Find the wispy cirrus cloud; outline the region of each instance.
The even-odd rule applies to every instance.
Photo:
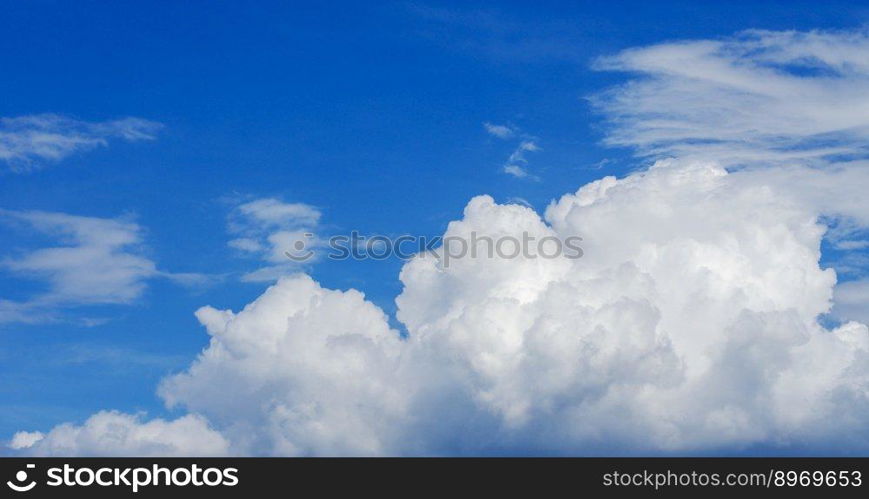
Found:
[[[507,125],[501,125],[495,124],[488,122],[484,122],[483,125],[485,130],[491,135],[498,138],[503,139],[507,139],[512,138],[516,134],[516,130],[511,127]]]
[[[530,173],[527,168],[528,162],[526,155],[530,152],[536,152],[542,150],[538,144],[538,138],[522,132],[519,128],[509,125],[494,124],[490,122],[484,122],[483,126],[487,133],[492,136],[502,140],[509,140],[517,138],[519,142],[502,167],[502,171],[517,178],[525,178],[533,180],[539,180],[539,177]]]
[[[14,224],[16,229],[31,231],[48,236],[57,242],[56,246],[36,248],[7,248],[10,254],[0,259],[0,268],[24,280],[37,281],[44,284],[44,291],[23,301],[0,298],[0,322],[38,322],[61,320],[59,313],[66,308],[90,305],[129,304],[141,296],[150,278],[162,277],[184,284],[192,284],[204,281],[207,277],[197,274],[177,274],[159,270],[154,262],[145,255],[142,227],[131,220],[80,216],[56,212],[0,210],[0,220],[8,224]]]
[[[542,150],[534,139],[522,140],[513,152],[509,157],[507,162],[503,168],[504,172],[519,178],[528,178],[537,180],[540,178],[528,172],[526,166],[528,162],[525,155],[529,152],[536,152]]]
[[[118,139],[130,142],[155,139],[156,133],[164,126],[159,123],[139,118],[131,117],[99,122],[90,122],[50,113],[0,118],[0,160],[6,163],[12,172],[20,172],[27,171],[41,166],[47,162],[56,162],[73,154],[107,146],[110,140]]]
[[[614,56],[598,59],[596,69],[632,72],[641,76],[591,99],[609,119],[612,128],[606,139],[606,144],[633,147],[643,156],[713,159],[724,165],[736,167],[790,163],[804,164],[869,157],[869,32],[806,32],[749,30],[730,38],[674,42],[627,50]]]

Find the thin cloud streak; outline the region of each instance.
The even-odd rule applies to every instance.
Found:
[[[73,154],[107,146],[110,140],[123,140],[129,142],[153,140],[163,124],[139,118],[130,117],[100,122],[90,122],[50,113],[0,118],[0,160],[6,163],[11,171],[20,173],[35,169],[52,162],[57,162]]]

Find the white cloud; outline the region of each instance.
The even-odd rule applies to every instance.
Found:
[[[229,214],[229,233],[239,236],[226,243],[231,247],[249,255],[258,257],[271,265],[246,273],[241,279],[247,281],[273,281],[282,276],[297,272],[300,264],[314,261],[317,254],[312,254],[310,259],[303,262],[290,260],[285,253],[301,257],[316,248],[319,243],[314,232],[321,217],[321,212],[315,207],[302,203],[286,203],[273,198],[262,198],[240,204]]]
[[[598,61],[598,68],[634,72],[643,76],[593,99],[611,120],[612,130],[607,139],[608,144],[636,147],[640,153],[655,157],[671,156],[717,161],[726,166],[766,166],[777,163],[815,163],[841,157],[866,157],[869,128],[869,36],[866,32],[778,32],[751,30],[729,39],[674,42],[628,50]]]
[[[539,177],[530,173],[527,168],[528,162],[526,155],[530,152],[536,152],[542,150],[539,146],[537,138],[522,132],[520,129],[504,125],[496,125],[485,121],[484,128],[489,134],[500,139],[505,140],[516,138],[518,139],[518,143],[502,167],[503,172],[517,178],[523,178],[531,180],[539,180]]]
[[[485,122],[483,125],[485,130],[491,135],[500,139],[509,139],[513,137],[516,133],[514,129],[506,125],[501,125],[493,124],[489,122]]]
[[[863,280],[850,281],[838,284],[835,290],[835,306],[832,313],[844,320],[854,320],[869,324],[869,279],[861,279]]]
[[[863,249],[869,248],[869,241],[863,240],[845,240],[843,241],[836,241],[836,249],[846,250]]]
[[[670,162],[620,180],[607,176],[552,204],[546,214],[547,226],[532,211],[479,198],[470,203],[461,222],[449,225],[448,236],[477,231],[478,235],[528,232],[535,235],[583,236],[585,257],[578,260],[464,260],[442,270],[422,258],[406,264],[401,277],[406,289],[398,299],[399,319],[406,324],[411,337],[441,357],[440,371],[458,374],[449,384],[464,385],[474,402],[499,415],[506,429],[504,439],[538,451],[580,452],[584,449],[630,449],[641,452],[764,445],[797,445],[809,440],[867,445],[861,413],[866,401],[867,370],[862,364],[869,350],[866,326],[854,323],[830,332],[817,324],[816,317],[829,309],[835,274],[818,266],[819,246],[823,231],[808,209],[771,185],[750,185],[715,165]],[[849,414],[849,424],[831,419],[837,414]],[[811,380],[812,392],[800,388]],[[799,409],[791,402],[800,393]]]
[[[140,417],[111,411],[104,411],[91,416],[81,427],[68,424],[59,425],[46,434],[35,432],[19,432],[13,438],[9,447],[25,455],[48,456],[145,456],[149,457],[194,456],[221,456],[227,454],[228,444],[222,436],[210,428],[205,420],[195,415],[186,415],[172,421],[157,419],[143,422]]]
[[[81,152],[107,145],[110,139],[119,139],[130,141],[152,140],[162,125],[151,121],[132,117],[102,122],[87,122],[55,114],[40,114],[25,116],[0,118],[0,160],[5,161],[13,171],[25,171],[39,166],[43,161],[58,161],[77,152]]]
[[[60,246],[29,250],[16,257],[7,257],[0,262],[3,268],[24,278],[45,281],[49,289],[30,303],[28,307],[39,306],[128,303],[140,296],[148,279],[158,274],[155,263],[141,254],[142,244],[141,227],[130,221],[77,216],[61,213],[3,210],[0,214],[8,220],[24,222],[37,231],[54,237],[60,242]]]
[[[16,450],[26,449],[30,448],[39,441],[44,439],[45,435],[40,432],[30,432],[22,431],[15,434],[7,446],[11,449]]]
[[[24,279],[45,282],[47,290],[25,301],[0,300],[0,322],[37,322],[57,320],[57,310],[66,307],[101,304],[127,304],[140,297],[150,278],[163,277],[186,284],[195,284],[207,278],[197,274],[174,274],[158,270],[154,262],[145,256],[142,238],[142,227],[128,220],[80,216],[54,212],[0,210],[0,219],[8,223],[22,223],[39,233],[47,235],[58,241],[58,246],[35,249],[8,248],[19,254],[0,259],[0,267]]]
[[[247,219],[239,222],[242,226],[242,230],[253,225],[258,229],[271,229],[278,228],[283,229],[303,227],[317,225],[322,214],[316,208],[302,203],[285,203],[272,198],[264,198],[245,203],[237,207],[238,213]]]
[[[526,166],[528,162],[526,158],[526,153],[540,151],[541,149],[533,139],[522,140],[509,157],[503,168],[504,172],[518,178],[529,178],[537,180],[537,177],[528,173]]]
[[[257,253],[264,250],[264,249],[261,243],[255,239],[249,238],[238,238],[230,240],[227,244],[231,247],[245,252]]]
[[[400,390],[401,380],[394,378],[401,346],[399,333],[391,329],[383,312],[354,290],[343,292],[324,289],[306,275],[283,278],[238,314],[207,307],[198,310],[196,315],[212,337],[210,344],[188,371],[163,381],[160,392],[169,405],[180,405],[208,416],[236,445],[235,452],[293,455],[308,454],[381,454],[395,429],[393,424],[403,411],[406,395]]]
[[[517,178],[525,178],[529,176],[528,172],[521,166],[514,164],[506,164],[503,168],[504,172],[513,176]]]

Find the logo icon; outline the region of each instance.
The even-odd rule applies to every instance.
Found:
[[[294,242],[293,246],[294,252],[286,251],[284,253],[286,257],[296,262],[304,262],[313,256],[314,252],[306,248],[307,244],[303,239],[299,239]],[[304,238],[310,239],[314,237],[314,233],[303,233]]]
[[[20,470],[15,474],[15,479],[18,484],[12,481],[7,481],[7,485],[13,490],[19,492],[24,492],[28,491],[32,489],[36,486],[36,481],[32,481],[28,484],[24,485],[23,484],[28,478],[28,473],[24,470]],[[36,465],[32,464],[27,464],[26,467],[28,469],[34,469]]]

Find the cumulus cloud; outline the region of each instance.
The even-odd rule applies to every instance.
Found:
[[[37,432],[20,432],[13,437],[10,448],[34,455],[186,455],[258,454],[281,455],[367,455],[387,453],[399,446],[396,442],[409,394],[396,377],[402,344],[399,332],[390,328],[385,314],[356,290],[342,291],[324,289],[304,274],[285,277],[238,313],[204,306],[195,313],[212,338],[210,344],[186,371],[163,380],[159,392],[169,406],[179,406],[207,416],[213,427],[200,416],[189,415],[170,422],[159,420],[143,421],[140,417],[101,411],[80,426],[63,424],[44,435]]]
[[[820,240],[824,231],[809,209],[770,185],[750,185],[713,164],[667,162],[623,179],[603,178],[551,204],[543,222],[532,211],[479,198],[469,204],[463,221],[451,225],[447,234],[476,230],[493,236],[508,226],[513,232],[584,236],[584,257],[579,260],[466,260],[441,271],[422,258],[406,264],[401,276],[406,289],[398,299],[399,313],[411,336],[442,355],[446,364],[462,366],[456,383],[464,383],[474,401],[499,415],[507,430],[505,439],[535,450],[576,452],[589,448],[620,448],[651,451],[730,447],[769,443],[798,444],[804,439],[834,439],[867,445],[860,411],[866,404],[867,370],[862,365],[869,346],[866,325],[851,323],[829,332],[818,324],[815,317],[829,309],[835,274],[818,266]],[[848,414],[852,420],[845,430],[835,414]]]
[[[184,283],[196,283],[206,278],[197,274],[176,274],[160,271],[152,260],[144,255],[142,228],[130,220],[80,216],[55,212],[0,210],[0,220],[6,223],[19,224],[56,240],[59,246],[36,248],[7,248],[12,254],[0,259],[0,268],[24,279],[45,282],[46,291],[25,301],[0,300],[0,322],[37,322],[57,319],[56,311],[64,307],[102,304],[123,304],[132,302],[140,296],[151,278],[163,277]]]
[[[867,448],[869,330],[856,321],[828,330],[816,318],[830,309],[835,273],[818,265],[823,227],[811,209],[772,184],[751,183],[715,164],[669,161],[622,179],[606,177],[552,203],[543,218],[527,206],[497,204],[487,195],[472,199],[461,219],[450,224],[444,236],[484,236],[584,237],[584,258],[458,258],[446,269],[428,257],[408,261],[399,275],[405,288],[398,298],[398,318],[407,327],[407,339],[389,327],[387,316],[359,292],[326,290],[304,274],[283,278],[239,313],[205,307],[196,314],[213,339],[187,371],[164,380],[159,392],[170,406],[181,406],[206,418],[229,443],[231,453],[293,455],[499,453],[519,450],[525,453],[676,452],[768,446],[783,450],[836,442],[840,450]]]
[[[869,448],[869,329],[864,322],[819,320],[832,310],[864,301],[863,283],[837,286],[836,270],[820,266],[822,242],[832,223],[839,227],[837,241],[856,241],[866,223],[864,166],[858,158],[836,164],[827,147],[812,149],[804,139],[830,135],[854,157],[860,152],[831,116],[827,125],[788,123],[797,116],[769,95],[768,84],[800,96],[823,87],[813,80],[862,71],[861,35],[750,32],[733,40],[678,43],[630,51],[613,58],[614,67],[650,68],[650,77],[613,91],[604,107],[615,124],[612,142],[636,147],[641,154],[677,156],[621,178],[603,177],[553,201],[542,216],[526,205],[497,203],[489,196],[474,197],[446,231],[446,237],[583,238],[583,257],[454,258],[447,269],[432,258],[414,258],[403,265],[396,313],[407,335],[393,331],[385,314],[357,291],[327,290],[304,274],[284,277],[239,313],[205,306],[196,315],[211,337],[209,345],[185,372],[166,378],[158,391],[170,407],[183,407],[218,430],[231,454],[320,455],[558,454],[736,452],[756,447],[773,453],[862,452]],[[26,433],[12,441],[26,449],[50,448],[52,431],[42,438]],[[260,235],[236,246],[266,253],[272,243]],[[720,136],[698,116],[711,110],[723,129]],[[823,113],[797,106],[804,119],[823,119]],[[756,120],[757,137],[750,137],[742,120]],[[94,447],[63,446],[68,454],[87,453]],[[662,106],[678,94],[684,97],[677,110]],[[803,67],[799,74],[789,74],[779,65]],[[721,88],[722,103],[706,99]],[[745,98],[770,112],[742,105]],[[263,234],[282,230],[270,224]]]
[[[400,334],[389,327],[385,314],[354,289],[346,292],[323,289],[307,275],[297,275],[284,278],[238,314],[206,306],[195,314],[211,336],[211,344],[186,372],[164,380],[159,392],[170,406],[180,406],[205,415],[231,437],[239,452],[290,455],[327,454],[382,454],[395,431],[393,423],[401,416],[405,403],[401,380],[394,377],[401,347]]]
[[[302,203],[288,203],[272,198],[262,198],[237,205],[229,215],[229,232],[236,236],[226,244],[244,254],[256,257],[268,263],[269,265],[247,273],[241,279],[248,281],[274,281],[280,277],[297,271],[300,263],[287,257],[287,253],[301,257],[316,248],[318,244],[315,234],[322,213],[315,207]],[[315,260],[316,254],[311,254],[311,258],[304,261],[310,262]]]
[[[159,457],[186,456],[216,456],[227,455],[228,443],[220,434],[211,429],[203,418],[195,415],[186,415],[172,421],[157,419],[142,421],[139,416],[120,413],[115,411],[103,411],[91,416],[81,427],[69,424],[59,425],[46,434],[35,432],[18,432],[8,446],[23,455],[48,456],[128,456]]]
[[[163,125],[152,121],[131,117],[101,122],[87,122],[55,114],[38,114],[25,116],[0,118],[0,160],[5,161],[12,171],[22,172],[37,167],[46,162],[58,161],[75,153],[106,146],[111,139],[130,141],[152,140]]]

